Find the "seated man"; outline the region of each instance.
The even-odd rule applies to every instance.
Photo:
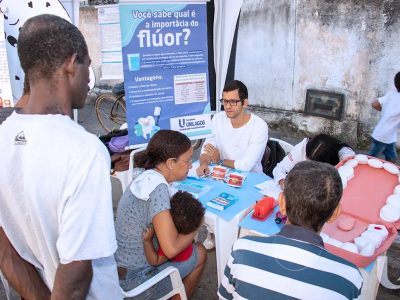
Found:
[[[266,237],[258,237],[250,236],[239,239],[234,243],[232,252],[227,264],[218,293],[221,298],[228,299],[236,298],[248,299],[354,299],[360,295],[363,281],[361,274],[355,265],[325,250],[323,242],[319,234],[325,222],[334,220],[340,212],[339,202],[342,195],[342,185],[340,177],[336,169],[329,164],[312,161],[305,161],[297,163],[286,178],[284,194],[279,204],[282,214],[287,215],[288,219],[287,223],[277,235]]]
[[[197,171],[198,176],[210,174],[208,166],[211,163],[217,163],[232,168],[247,171],[262,173],[262,169],[261,160],[264,153],[268,138],[268,127],[265,121],[253,114],[245,111],[248,105],[248,92],[247,87],[240,81],[234,80],[226,84],[223,91],[223,98],[219,100],[224,107],[224,111],[216,114],[212,120],[214,137],[207,138],[201,152],[200,159],[200,165]]]

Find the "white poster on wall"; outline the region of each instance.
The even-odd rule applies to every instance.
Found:
[[[110,79],[123,79],[122,53],[121,48],[121,38],[120,21],[118,5],[107,5],[105,6],[98,6],[98,19],[101,50],[101,79],[109,80]]]
[[[9,75],[8,64],[6,50],[5,40],[4,27],[4,23],[0,21],[0,107],[9,107],[13,106],[11,86]]]

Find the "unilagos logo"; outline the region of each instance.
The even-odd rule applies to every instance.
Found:
[[[179,126],[181,128],[188,128],[193,127],[204,126],[205,124],[205,120],[201,120],[189,119],[187,120],[184,118],[178,120]]]

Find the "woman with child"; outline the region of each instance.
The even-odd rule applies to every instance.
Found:
[[[151,265],[146,259],[142,238],[143,232],[152,224],[160,247],[167,258],[173,258],[189,246],[193,241],[196,231],[187,234],[183,234],[178,232],[170,212],[170,196],[169,183],[185,179],[192,164],[193,151],[190,140],[183,134],[172,130],[160,130],[151,139],[146,150],[135,159],[137,166],[146,170],[135,178],[123,194],[118,206],[116,221],[116,232],[118,247],[115,257],[117,261],[121,287],[125,290],[129,290],[139,285],[153,276],[159,271],[169,265],[177,267],[183,280],[188,298],[192,294],[200,279],[206,261],[206,252],[203,246],[199,244],[194,244],[192,253],[187,260],[178,262],[170,260],[158,267]],[[150,289],[145,297],[157,298],[163,287],[159,286],[155,289]]]

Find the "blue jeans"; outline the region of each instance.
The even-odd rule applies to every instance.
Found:
[[[372,142],[371,147],[368,154],[371,156],[378,157],[379,154],[383,153],[385,160],[394,162],[396,160],[397,156],[396,147],[396,142],[388,144],[378,141],[371,137]]]

